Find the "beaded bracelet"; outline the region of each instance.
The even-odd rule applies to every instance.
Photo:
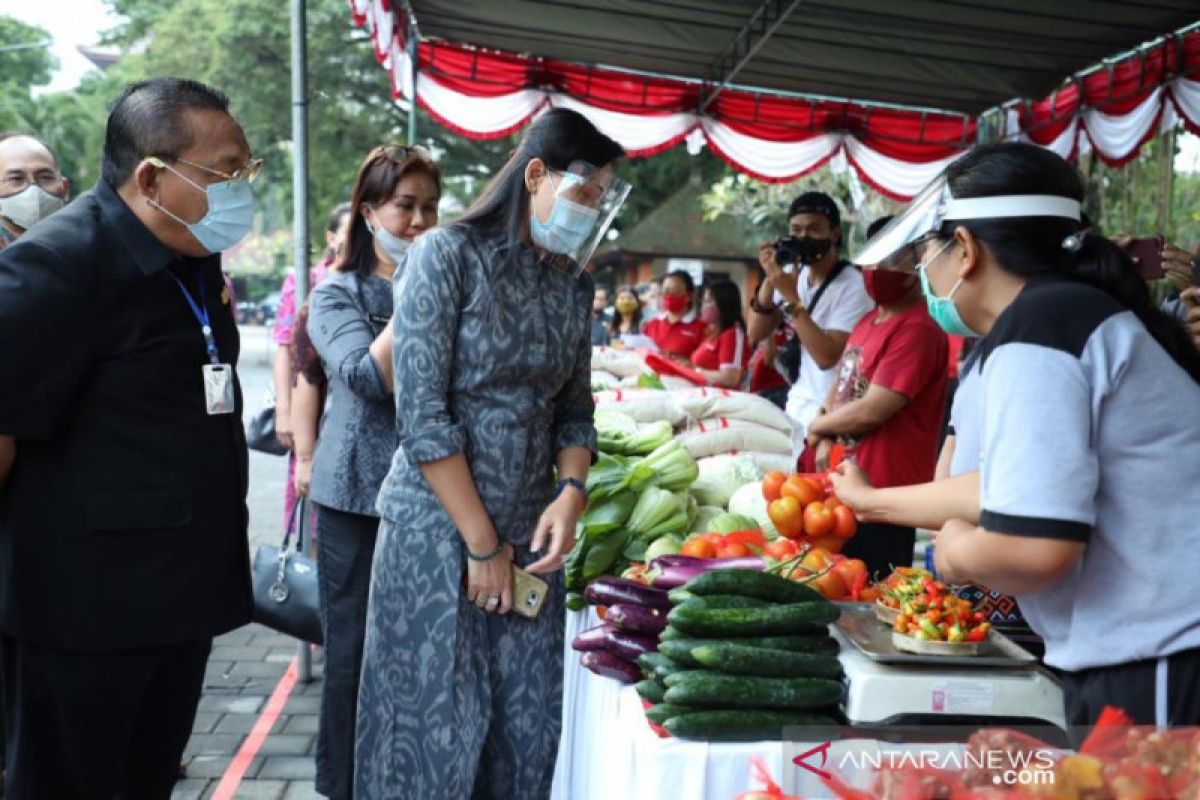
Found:
[[[504,546],[502,542],[498,541],[494,549],[483,555],[477,555],[471,552],[468,547],[463,549],[469,559],[478,562],[486,562],[491,560],[500,554]]]

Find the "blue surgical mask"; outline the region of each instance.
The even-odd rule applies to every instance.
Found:
[[[931,257],[917,266],[921,288],[926,300],[928,311],[931,317],[947,334],[975,338],[980,335],[966,325],[953,301],[953,296],[963,281],[961,276],[944,298],[934,295],[927,273],[928,268],[954,241],[949,241]]]
[[[531,208],[531,232],[534,243],[548,252],[572,256],[579,252],[595,229],[596,221],[599,216],[598,210],[574,202],[561,197],[556,197],[547,222],[541,222]]]
[[[382,225],[377,223],[373,225],[368,219],[365,224],[383,251],[395,265],[399,265],[412,243],[391,233]]]
[[[220,253],[232,247],[242,240],[251,229],[257,202],[247,181],[222,181],[202,187],[164,163],[164,167],[207,196],[208,210],[200,220],[194,223],[188,223],[151,199],[150,204],[162,211],[176,221],[185,226],[203,247],[211,253]]]

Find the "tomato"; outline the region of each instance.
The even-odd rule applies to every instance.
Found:
[[[846,541],[833,535],[811,540],[813,545],[831,554],[835,554],[840,552]]]
[[[860,601],[873,603],[879,600],[882,595],[881,590],[876,586],[871,586],[863,589],[860,593]]]
[[[848,588],[846,582],[836,570],[831,570],[825,574],[809,582],[808,585],[815,589],[828,599],[832,600],[843,599],[848,594]]]
[[[811,538],[821,538],[832,533],[836,523],[832,512],[825,506],[823,502],[817,501],[806,506],[803,513],[803,521],[805,533]]]
[[[802,508],[796,498],[789,496],[783,496],[768,506],[768,515],[780,534],[790,539],[796,539],[802,537],[804,533],[803,516]]]
[[[860,559],[852,558],[848,558],[835,565],[835,569],[841,576],[848,587],[853,587],[860,578],[865,582],[868,578],[866,564]]]
[[[849,539],[855,535],[857,528],[857,521],[853,512],[846,506],[840,505],[832,509],[834,520],[833,534],[838,537],[844,539]]]
[[[710,532],[701,535],[699,538],[703,540],[715,548],[721,545],[725,540],[723,534],[716,532]]]
[[[826,498],[824,502],[827,508],[831,511],[835,511],[838,507],[842,507],[843,505],[839,499],[835,495],[831,495]]]
[[[680,552],[684,555],[701,558],[716,558],[716,547],[703,537],[697,537],[684,543]]]
[[[738,558],[753,555],[751,548],[744,543],[736,542],[727,542],[716,548],[716,554],[718,558]]]
[[[767,542],[765,534],[760,530],[745,530],[732,532],[725,535],[724,540],[725,544],[736,543],[747,545],[752,548],[761,548],[765,546]]]
[[[818,485],[812,481],[797,475],[793,475],[781,486],[781,496],[795,498],[802,508],[812,503],[822,499],[823,495]]]
[[[799,545],[795,542],[789,539],[783,538],[771,542],[766,545],[763,550],[763,554],[770,558],[780,562],[789,560],[795,557],[799,552]]]
[[[765,500],[769,503],[779,499],[781,487],[787,479],[787,476],[781,472],[774,471],[766,474],[762,483],[762,493]]]

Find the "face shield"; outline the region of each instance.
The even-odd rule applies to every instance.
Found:
[[[531,231],[535,245],[556,256],[555,263],[576,278],[581,273],[608,231],[633,187],[614,175],[611,169],[596,169],[585,162],[575,161],[564,171],[550,170],[550,177],[555,187],[553,204],[548,218],[543,222],[531,209]]]
[[[907,208],[867,242],[855,257],[856,263],[869,268],[880,268],[890,263],[906,261],[903,254],[924,237],[940,229],[946,221],[1027,217],[1060,217],[1079,221],[1081,217],[1081,203],[1071,198],[1053,195],[1004,195],[957,199],[952,196],[944,175],[936,179],[911,201]]]

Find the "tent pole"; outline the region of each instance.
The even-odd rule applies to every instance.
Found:
[[[408,52],[410,71],[410,82],[411,90],[409,100],[409,105],[407,139],[407,145],[414,146],[417,142],[417,103],[416,99],[418,68],[418,38],[414,27],[409,30],[408,40],[406,44]]]
[[[1174,175],[1174,162],[1176,147],[1177,128],[1173,127],[1161,137],[1163,148],[1161,168],[1157,232],[1169,241],[1173,232],[1170,230],[1172,211]]]
[[[308,290],[309,239],[308,220],[308,175],[306,48],[306,0],[291,0],[291,68],[293,161],[293,214],[295,293],[297,308],[303,303]],[[311,649],[307,642],[300,641],[298,655],[299,680],[306,682],[311,680]],[[307,515],[302,513],[297,534],[298,546],[301,553],[308,552],[309,520]]]
[[[734,79],[784,23],[800,4],[802,0],[792,0],[785,5],[785,0],[764,0],[719,58],[713,68],[715,88],[704,97],[698,112],[703,113],[718,95],[732,84]]]

